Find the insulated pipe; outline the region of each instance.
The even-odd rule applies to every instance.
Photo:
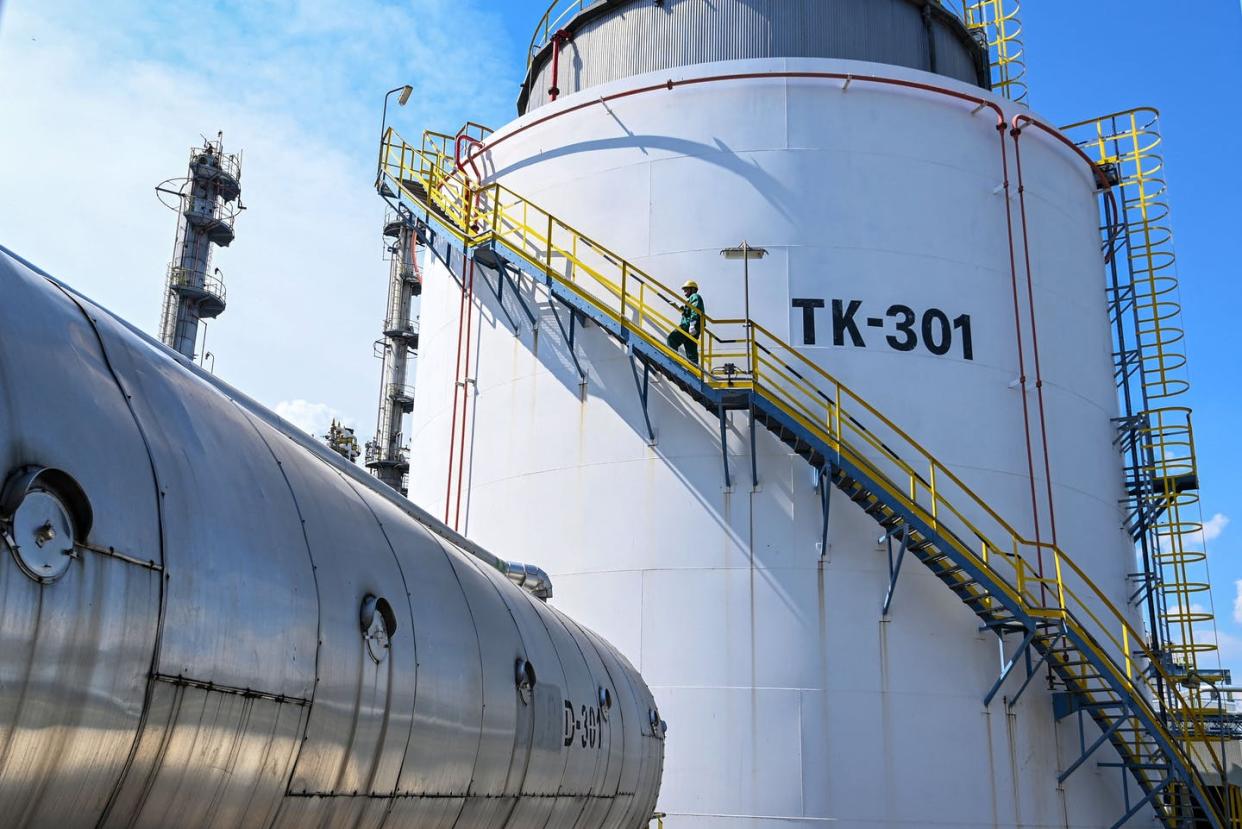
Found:
[[[1075,144],[1058,131],[1050,129],[1027,115],[1020,113],[1012,118],[1009,132],[1014,144],[1016,169],[1018,178],[1018,190],[1027,287],[1028,305],[1036,379],[1036,388],[1045,474],[1052,545],[1057,545],[1057,534],[1051,477],[1046,418],[1034,299],[1023,172],[1020,149],[1020,137],[1024,123],[1032,124],[1050,134],[1060,142],[1070,147],[1087,162],[1098,185],[1111,198],[1111,184],[1102,170]]]
[[[460,384],[462,395],[461,439],[458,452],[456,504],[452,526],[454,530],[460,531],[460,517],[463,482],[464,456],[466,451],[468,418],[470,358],[473,312],[474,259],[470,256],[467,266],[467,275],[463,289],[465,293],[465,305],[466,317],[465,321],[464,368]]]
[[[482,144],[481,140],[462,132],[455,137],[455,163],[458,170],[465,173],[465,164],[469,164],[475,175],[476,182],[482,181],[482,176],[475,161],[477,154],[471,153],[468,149],[464,159],[462,152],[463,144],[471,147]]]
[[[1009,131],[1014,143],[1016,169],[1017,173],[1025,272],[1026,276],[1028,311],[1031,333],[1035,372],[1035,383],[1038,409],[1048,511],[1052,545],[1057,545],[1057,535],[1053,489],[1051,478],[1046,415],[1038,341],[1037,325],[1029,244],[1029,236],[1019,138],[1021,129],[1014,127]]]
[[[458,334],[454,366],[454,373],[453,400],[448,457],[448,467],[446,475],[446,489],[444,513],[444,522],[447,526],[449,521],[453,476],[453,456],[456,443],[456,429],[459,392],[462,386],[461,377],[461,354],[465,319],[466,299],[466,286],[465,274],[463,274],[459,311]],[[473,258],[467,257],[472,261],[465,266],[470,269]]]
[[[553,49],[552,74],[552,85],[549,89],[549,96],[551,101],[555,101],[560,93],[558,82],[559,74],[559,57],[562,45],[569,39],[570,35],[566,29],[560,29],[552,37]]]
[[[1026,397],[1026,377],[1017,272],[1012,211],[1010,205],[1011,189],[1005,140],[1006,123],[1002,116],[996,127],[1000,141],[1003,175],[1003,189],[1013,304],[1019,375],[1018,389],[1021,399],[1022,413],[1027,462],[1032,514],[1037,556],[1039,578],[1044,578],[1043,552],[1035,476],[1034,452],[1032,442],[1029,407]],[[1041,601],[1046,598],[1046,585],[1041,579],[1040,586]]]

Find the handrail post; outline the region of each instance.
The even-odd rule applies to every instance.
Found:
[[[835,440],[837,445],[837,453],[839,459],[841,452],[842,435],[841,430],[841,408],[842,404],[841,397],[841,383],[838,381],[834,383],[835,391],[835,402],[832,420],[835,420],[834,429]]]
[[[499,188],[495,183],[490,187],[493,191],[492,200],[493,198],[493,212],[491,234],[494,239],[500,239],[500,235],[499,231],[500,225],[500,209]]]
[[[552,258],[553,242],[552,238],[553,230],[553,217],[549,212],[547,215],[547,236],[545,241],[546,247],[546,257],[545,274],[549,281],[551,280],[552,270]]]
[[[628,328],[626,311],[627,295],[628,261],[622,260],[621,265],[621,282],[620,305],[620,311],[622,326]]]
[[[757,340],[754,336],[752,330],[752,335],[750,343],[751,359],[751,385],[752,391],[756,391],[759,387],[759,362]]]

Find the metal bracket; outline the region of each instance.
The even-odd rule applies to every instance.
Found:
[[[1025,658],[1027,669],[1027,682],[1034,671],[1030,658],[1030,646],[1035,636],[1035,631],[1028,631],[1012,658],[1002,664],[999,675],[985,696],[983,702],[985,707],[989,706],[992,700],[1020,659]],[[1027,683],[1024,682],[1018,693],[1025,689]],[[1003,639],[999,639],[1000,645],[1003,654]],[[1007,702],[1007,706],[1011,708],[1011,703]]]
[[[1110,829],[1118,829],[1139,811],[1139,810],[1150,802],[1162,792],[1173,780],[1173,775],[1169,774],[1161,783],[1154,787],[1140,800],[1129,807],[1129,808],[1118,821],[1114,823]]]
[[[655,445],[656,439],[649,415],[648,405],[649,395],[649,386],[650,364],[646,359],[633,356],[632,349],[629,361],[632,373],[637,386],[644,420],[648,436],[649,445]],[[636,358],[643,364],[643,372],[641,381],[634,365]]]
[[[885,539],[887,543],[887,547],[890,581],[882,604],[882,616],[888,616],[897,580],[906,552],[909,548],[909,528],[902,527],[901,544],[895,563],[893,555],[893,532],[885,533]]]
[[[817,486],[821,500],[822,522],[820,548],[820,559],[822,560],[826,557],[828,549],[827,537],[829,528],[831,500],[831,470],[827,465],[817,470]]]
[[[1079,722],[1081,754],[1078,759],[1073,762],[1062,772],[1058,776],[1058,784],[1063,783],[1075,771],[1105,742],[1117,731],[1125,720],[1126,716],[1118,715],[1114,721],[1089,747],[1085,747],[1081,708],[1079,714]]]
[[[756,430],[755,415],[754,394],[748,395],[749,407],[749,427],[750,455],[752,478],[752,490],[757,491],[759,487],[759,482],[757,472],[756,441]]]
[[[513,330],[515,336],[520,336],[520,328],[517,322],[509,312],[505,306],[503,297],[504,281],[505,281],[503,264],[498,264],[495,269],[497,273],[497,280],[496,287],[492,290],[496,297],[499,308],[509,322],[510,326]],[[490,287],[492,286],[484,275],[484,282]],[[478,263],[477,257],[475,262]]]
[[[500,270],[501,277],[508,280],[512,288],[513,294],[531,326],[533,331],[538,329],[538,320],[521,293],[519,281],[513,274],[518,270],[502,258],[502,266]],[[503,293],[503,284],[499,284],[498,289],[498,297]]]
[[[579,374],[580,382],[585,383],[587,376],[580,363],[575,352],[574,344],[574,328],[576,316],[575,309],[566,301],[553,294],[552,299],[549,305],[560,329],[569,347],[569,354]],[[570,319],[569,327],[567,330],[556,309],[556,305],[558,301],[564,304],[569,311]]]

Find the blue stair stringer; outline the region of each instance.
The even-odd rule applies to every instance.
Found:
[[[1085,712],[1099,727],[1102,735],[1089,747],[1083,738],[1083,755],[1059,776],[1058,784],[1083,764],[1105,740],[1113,746],[1122,762],[1102,762],[1101,766],[1121,766],[1126,811],[1111,829],[1116,829],[1149,805],[1168,829],[1232,829],[1219,815],[1220,807],[1183,748],[1170,735],[1179,727],[1128,687],[1122,670],[1082,626],[1033,612],[996,585],[997,576],[957,552],[963,543],[943,527],[936,528],[890,492],[894,485],[863,464],[851,460],[794,419],[761,392],[746,388],[716,388],[586,300],[544,272],[543,267],[500,238],[476,246],[462,240],[463,230],[427,200],[423,188],[399,186],[399,195],[382,186],[379,192],[434,252],[440,236],[465,258],[485,249],[487,266],[503,263],[545,287],[551,296],[599,326],[714,415],[731,410],[745,410],[861,508],[952,591],[1003,642],[1006,634],[1019,634],[1039,659],[1033,669],[1029,657],[1026,680],[1030,682],[1041,664],[1049,666],[1059,716]],[[1126,774],[1138,785],[1139,793],[1132,796]],[[989,701],[1007,674],[1003,674],[985,701]]]

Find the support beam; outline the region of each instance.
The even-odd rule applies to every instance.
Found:
[[[821,502],[822,520],[820,550],[820,558],[825,559],[828,548],[827,536],[829,528],[831,499],[831,470],[827,465],[818,470],[818,487],[820,492]]]
[[[569,354],[580,377],[580,382],[586,382],[586,374],[581,365],[575,352],[573,331],[574,309],[565,301],[553,295],[549,303],[551,309],[563,336],[567,342]],[[566,328],[558,313],[556,305],[558,301],[564,303],[569,310],[570,318],[570,327]]]
[[[726,490],[731,490],[732,486],[727,451],[727,442],[726,421],[727,417],[726,410],[723,403],[717,405],[719,417],[720,438],[725,482],[725,486]]]
[[[527,319],[530,324],[533,331],[538,329],[538,320],[521,293],[519,281],[513,275],[516,270],[512,265],[505,260],[502,259],[503,265],[500,271],[501,275],[509,281],[513,294]]]
[[[649,398],[649,383],[650,365],[647,360],[640,357],[636,357],[631,353],[629,360],[631,369],[637,388],[642,407],[642,411],[648,437],[649,444],[654,445],[656,440],[649,416],[648,402]],[[634,364],[636,359],[643,364],[643,372],[641,381]]]
[[[1007,698],[1006,705],[1006,709],[1012,709],[1037,673],[1047,660],[1047,652],[1043,653],[1033,665],[1030,660],[1030,652],[1028,647],[1026,658],[1027,664],[1027,674],[1025,678],[1015,694],[1011,697]]]
[[[985,696],[983,701],[984,707],[988,706],[1020,659],[1025,657],[1028,669],[1028,680],[1031,670],[1029,655],[1029,648],[1035,636],[1035,631],[1029,631],[1024,638],[1011,659],[1004,663],[997,678]],[[1003,639],[999,639],[1000,645],[1003,650]]]
[[[882,605],[882,616],[888,616],[896,584],[905,554],[909,547],[909,527],[902,527],[901,544],[895,563],[893,556],[892,532],[886,534],[890,580]]]
[[[1089,748],[1085,749],[1078,759],[1073,762],[1067,769],[1058,775],[1058,783],[1063,783],[1075,771],[1102,745],[1115,733],[1126,719],[1126,716],[1118,716],[1114,721],[1096,740]]]
[[[753,394],[748,396],[749,402],[749,426],[750,454],[752,478],[752,489],[757,489],[759,485],[757,473],[756,440],[756,431],[754,398]]]
[[[1126,812],[1118,821],[1114,823],[1110,829],[1118,829],[1137,813],[1141,808],[1149,803],[1165,789],[1172,781],[1172,775],[1168,775],[1161,783],[1156,786],[1141,799],[1130,807]]]

